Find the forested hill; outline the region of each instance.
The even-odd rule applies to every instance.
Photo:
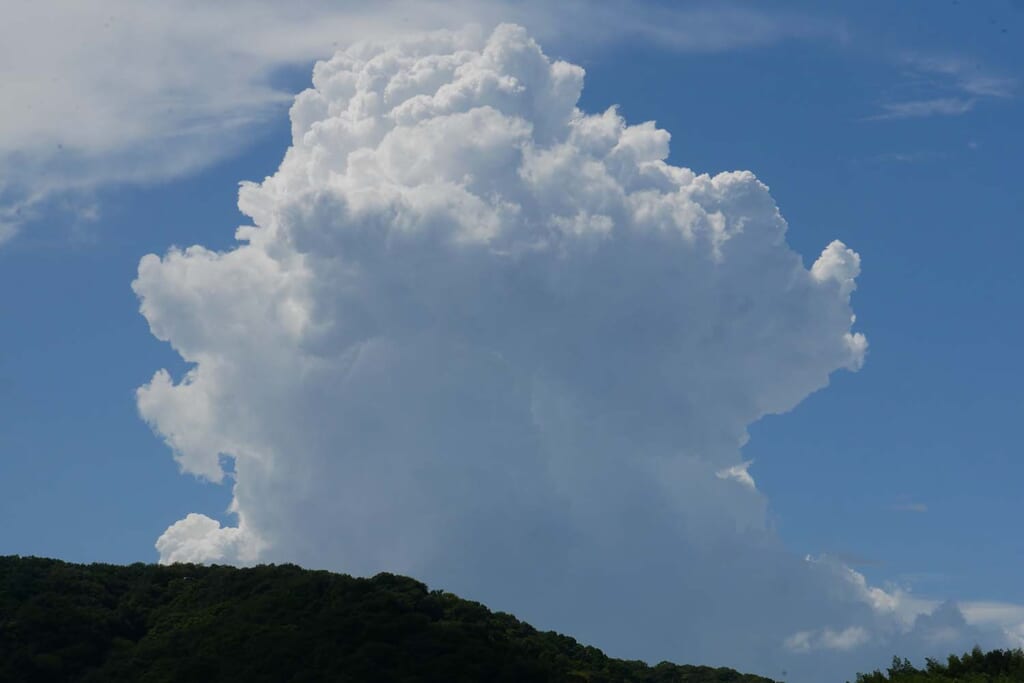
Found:
[[[287,565],[240,569],[222,566],[82,565],[37,558],[0,557],[0,682],[118,681],[177,682],[247,681],[456,682],[606,681],[712,683],[771,683],[768,679],[724,669],[616,660],[554,632],[540,632],[513,617],[428,587],[412,579],[384,573],[367,580]]]

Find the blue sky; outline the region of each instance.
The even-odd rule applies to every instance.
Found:
[[[808,268],[825,246],[839,238],[863,259],[851,305],[870,344],[863,370],[833,373],[828,388],[810,394],[792,411],[755,422],[743,451],[781,543],[796,556],[829,554],[864,575],[873,586],[906,588],[922,599],[1024,604],[1020,574],[1024,553],[1017,529],[1024,476],[1018,433],[1024,412],[1020,260],[1024,195],[1015,176],[1024,153],[1021,68],[1024,63],[1024,5],[993,2],[796,4],[646,5],[644,11],[680,16],[667,35],[590,25],[558,28],[567,18],[520,7],[462,5],[468,22],[509,13],[531,31],[548,55],[586,68],[580,109],[598,114],[614,103],[630,124],[651,120],[672,134],[669,163],[706,173],[750,169],[766,184],[789,225],[786,241]],[[233,229],[249,221],[236,208],[238,182],[272,175],[291,141],[286,107],[271,95],[260,101],[212,84],[224,98],[205,115],[203,140],[167,138],[166,127],[184,122],[144,119],[132,128],[147,156],[141,160],[97,133],[77,139],[74,115],[59,116],[47,134],[82,153],[66,164],[26,138],[27,124],[0,125],[6,181],[0,188],[16,233],[0,245],[0,531],[0,553],[50,556],[79,561],[156,561],[155,541],[168,526],[194,511],[230,524],[231,489],[181,474],[166,445],[140,417],[134,392],[163,367],[178,379],[188,367],[169,345],[152,337],[132,287],[141,256],[198,243],[216,251],[234,248]],[[308,87],[313,58],[330,56],[331,45],[311,42],[267,56],[249,71],[230,63],[231,73],[291,94]],[[42,80],[50,68],[71,79],[81,64],[24,65],[26,75]],[[117,77],[117,66],[99,61],[84,72],[96,85]],[[165,93],[169,101],[206,97],[208,90],[189,91],[187,78]],[[190,145],[187,163],[159,162],[172,145]],[[344,24],[345,8],[311,4],[310,13],[324,12]],[[247,119],[217,133],[227,111]],[[696,36],[688,26],[708,22]]]

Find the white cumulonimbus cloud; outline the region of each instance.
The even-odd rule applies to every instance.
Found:
[[[853,326],[849,299],[861,264],[857,253],[836,241],[808,269],[785,242],[786,225],[765,186],[747,171],[704,176],[668,163],[669,134],[652,124],[628,125],[615,109],[588,115],[576,107],[584,81],[581,67],[547,58],[521,27],[502,24],[490,35],[477,31],[434,33],[398,42],[356,45],[315,66],[312,88],[298,95],[291,110],[293,143],[274,176],[242,186],[238,204],[253,224],[237,229],[238,247],[222,253],[196,246],[142,259],[134,286],[153,334],[171,344],[193,368],[177,381],[163,370],[137,392],[141,415],[168,441],[183,471],[233,486],[234,528],[195,513],[172,525],[157,542],[162,561],[235,562],[290,561],[354,573],[403,572],[623,655],[726,664],[805,679],[878,650],[890,656],[888,639],[913,630],[915,614],[903,614],[899,594],[869,587],[860,575],[835,562],[795,557],[779,543],[740,451],[749,425],[764,415],[788,411],[840,369],[859,369],[868,344]]]

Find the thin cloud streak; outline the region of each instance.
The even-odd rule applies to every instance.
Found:
[[[901,512],[924,513],[928,512],[928,506],[923,503],[915,503],[911,503],[899,504],[891,506],[890,510]]]
[[[937,115],[950,116],[961,115],[970,111],[974,108],[977,100],[953,97],[886,103],[882,105],[884,112],[867,118],[867,120],[877,120],[900,119],[929,117]]]
[[[1014,97],[1018,85],[1017,80],[999,75],[986,69],[979,62],[962,57],[913,54],[905,54],[897,60],[909,73],[915,84],[916,96],[881,104],[882,112],[865,120],[884,120],[963,115],[975,109],[976,105],[981,101]]]
[[[970,60],[962,57],[909,55],[904,58],[906,63],[917,71],[923,73],[951,79],[959,89],[968,94],[983,97],[1007,98],[1013,96],[1017,86],[1016,80],[986,71],[976,60]]]

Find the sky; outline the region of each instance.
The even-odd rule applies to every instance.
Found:
[[[1020,483],[1024,474],[1016,426],[1021,420],[1021,191],[1014,175],[1024,148],[1021,78],[1024,7],[1019,3],[642,3],[414,3],[168,3],[155,7],[110,0],[85,8],[73,2],[12,2],[0,30],[5,111],[0,141],[0,552],[84,561],[294,562],[359,574],[401,571],[623,656],[725,665],[796,681],[840,680],[899,655],[936,657],[971,645],[1018,646],[1024,642]]]

